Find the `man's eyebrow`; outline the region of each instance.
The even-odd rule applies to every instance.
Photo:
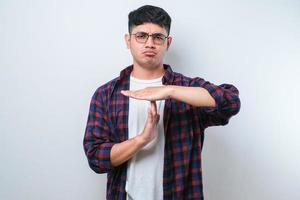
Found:
[[[151,34],[161,34],[166,35],[164,33],[160,32],[153,32],[155,33],[149,33]],[[138,31],[135,33],[144,33],[149,34],[148,32],[142,31]]]

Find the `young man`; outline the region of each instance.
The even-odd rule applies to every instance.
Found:
[[[215,125],[224,125],[228,123],[230,117],[238,113],[240,106],[238,91],[233,85],[225,84],[218,86],[199,78],[190,78],[172,71],[170,66],[163,63],[163,58],[173,39],[169,36],[171,20],[170,16],[161,8],[152,6],[144,6],[129,13],[129,34],[125,34],[125,41],[133,56],[133,64],[121,71],[120,76],[103,85],[97,89],[92,98],[84,140],[84,148],[91,168],[97,173],[108,173],[107,192],[107,200],[119,199],[149,200],[174,199],[178,200],[187,199],[203,199],[201,160],[201,150],[203,143],[205,128]]]

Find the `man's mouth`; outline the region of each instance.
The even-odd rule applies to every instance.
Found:
[[[146,56],[148,56],[152,57],[156,55],[156,52],[152,51],[145,51],[142,53]]]

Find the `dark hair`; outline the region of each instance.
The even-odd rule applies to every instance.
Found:
[[[149,5],[146,5],[130,12],[128,16],[129,19],[128,24],[128,30],[130,34],[134,26],[137,26],[146,23],[153,23],[158,25],[161,27],[165,28],[168,34],[170,33],[171,19],[168,13],[164,10],[162,8]]]

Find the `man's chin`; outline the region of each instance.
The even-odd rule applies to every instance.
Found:
[[[148,69],[154,70],[159,68],[160,66],[160,64],[156,62],[150,61],[142,63],[142,65],[141,66]]]
[[[141,67],[147,69],[153,70],[157,69],[161,66],[161,62],[154,58],[155,59],[151,58],[153,59],[147,58],[142,58],[144,59],[136,60],[136,63]]]

